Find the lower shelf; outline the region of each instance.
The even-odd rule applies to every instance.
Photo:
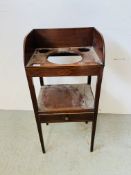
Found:
[[[75,84],[71,85],[46,85],[41,87],[40,93],[38,99],[38,104],[39,112],[50,113],[66,113],[85,112],[93,112],[94,110],[94,99],[92,91],[90,85],[84,84]]]

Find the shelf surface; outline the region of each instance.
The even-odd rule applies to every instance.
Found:
[[[50,68],[66,66],[83,66],[92,65],[94,66],[101,65],[103,64],[99,57],[96,53],[94,49],[94,47],[71,47],[67,48],[37,48],[34,52],[27,65],[25,66],[28,67],[46,67]],[[48,60],[48,57],[53,56],[51,55],[56,56],[67,56],[71,57],[71,56],[75,57],[76,56],[80,56],[83,58],[79,61],[71,64],[63,64],[53,63]]]
[[[74,84],[72,85],[48,85],[42,86],[39,95],[38,100],[38,104],[39,112],[51,113],[55,112],[54,113],[75,112],[93,112],[94,108],[94,99],[92,91],[90,85],[84,84]]]

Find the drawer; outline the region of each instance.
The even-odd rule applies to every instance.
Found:
[[[53,114],[47,115],[43,114],[39,114],[38,117],[40,121],[40,122],[45,123],[50,123],[65,122],[80,122],[89,121],[93,121],[94,117],[94,113],[83,113],[79,114]]]

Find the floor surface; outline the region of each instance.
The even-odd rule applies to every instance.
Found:
[[[122,174],[131,175],[131,115],[119,115],[103,114],[99,115],[98,119],[95,142],[94,152],[92,154],[89,150],[90,142],[91,127],[91,123],[86,124],[84,123],[71,123],[55,124],[51,124],[47,126],[43,123],[43,132],[45,140],[46,154],[42,153],[40,145],[34,117],[33,112],[29,111],[0,111],[0,175],[68,175],[124,175]]]

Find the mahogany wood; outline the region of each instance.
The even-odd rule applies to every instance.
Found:
[[[45,153],[44,141],[43,140],[41,125],[43,123],[70,122],[84,122],[88,123],[88,121],[92,122],[92,127],[91,140],[90,151],[93,151],[97,119],[99,100],[100,95],[102,78],[105,61],[105,46],[103,37],[98,30],[93,27],[87,28],[76,28],[54,29],[34,29],[25,37],[24,44],[24,64],[27,78],[32,101],[38,131],[42,149],[43,153]],[[87,84],[84,85],[84,87],[89,87],[89,91],[82,91],[83,86],[81,85],[74,87],[74,85],[59,85],[45,86],[44,84],[43,77],[53,77],[56,76],[88,76]],[[70,64],[55,64],[48,61],[48,57],[53,54],[58,56],[63,55],[69,56],[74,55],[80,55],[82,58],[82,60],[76,63]],[[33,77],[38,77],[40,81],[41,89],[39,98],[36,97],[36,94],[33,81]],[[91,89],[91,82],[92,76],[97,76],[96,90],[94,98]],[[89,107],[91,102],[93,105]],[[89,99],[91,99],[90,103],[89,104]]]

